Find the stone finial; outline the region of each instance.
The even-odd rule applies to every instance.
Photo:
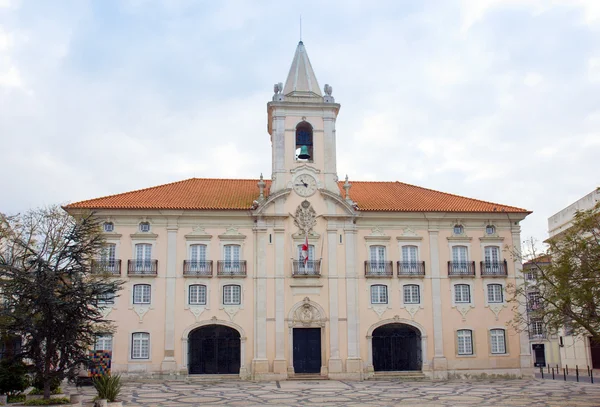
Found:
[[[325,94],[324,98],[324,102],[327,103],[334,103],[335,101],[334,97],[332,95],[332,88],[329,84],[325,84],[324,89]]]
[[[283,99],[283,93],[282,95],[283,87],[283,83],[279,82],[274,84],[274,90],[273,101],[282,101]]]
[[[344,182],[343,187],[345,191],[345,198],[347,201],[351,201],[349,191],[351,187],[351,185],[348,180],[348,176],[346,174],[345,180],[345,184]]]
[[[266,186],[266,183],[263,178],[263,174],[261,172],[259,181],[257,184],[259,188],[259,201],[263,201],[265,199],[264,194],[264,190]]]

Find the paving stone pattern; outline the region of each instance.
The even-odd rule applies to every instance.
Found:
[[[415,406],[424,407],[443,406],[462,407],[473,406],[574,407],[581,406],[600,407],[600,386],[590,384],[530,379],[522,380],[455,382],[426,382],[372,381],[354,382],[329,380],[325,381],[297,381],[263,382],[228,381],[187,383],[181,382],[126,383],[123,389],[123,398],[126,406],[283,406]],[[82,388],[86,407],[90,406],[94,393],[93,387]]]

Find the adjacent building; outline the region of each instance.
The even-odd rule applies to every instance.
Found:
[[[530,212],[521,208],[457,196],[399,182],[363,182],[338,179],[336,163],[336,124],[340,108],[328,84],[321,90],[302,41],[298,43],[286,82],[275,84],[273,99],[267,104],[268,130],[272,146],[272,171],[269,179],[192,179],[66,205],[70,214],[93,209],[102,220],[108,246],[96,264],[97,270],[112,273],[126,282],[118,298],[101,298],[106,313],[117,325],[116,334],[99,336],[96,347],[113,351],[113,371],[139,375],[232,374],[255,379],[282,379],[307,373],[333,378],[364,379],[382,372],[412,371],[437,379],[456,374],[531,374],[532,359],[527,331],[515,332],[508,323],[513,314],[506,300],[507,284],[523,284],[521,264],[506,254],[505,246],[520,247],[520,223]]]

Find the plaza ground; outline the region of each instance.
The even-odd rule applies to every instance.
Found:
[[[505,380],[432,382],[368,381],[358,382],[327,380],[319,381],[290,381],[268,382],[230,381],[205,381],[125,382],[122,398],[127,406],[267,406],[413,406],[425,407],[442,406],[462,407],[471,406],[516,406],[539,407],[600,406],[600,385],[546,380],[531,379],[527,380]],[[85,396],[83,405],[90,405],[94,394],[93,388],[85,387],[80,390]]]

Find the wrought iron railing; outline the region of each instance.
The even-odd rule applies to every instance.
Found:
[[[156,276],[158,268],[158,260],[153,259],[149,260],[141,259],[135,259],[131,260],[128,260],[128,276]]]
[[[292,275],[295,277],[320,277],[320,270],[321,260],[307,260],[306,263],[302,260],[293,260],[293,266]]]
[[[466,277],[475,276],[475,261],[468,261],[456,262],[448,261],[448,276],[453,277]]]
[[[425,261],[398,261],[397,263],[398,273],[398,277],[423,277],[425,274]]]
[[[393,277],[393,261],[365,261],[365,277]]]
[[[237,261],[217,261],[217,276],[226,277],[245,277],[247,273],[247,268],[245,260],[241,260]]]
[[[121,275],[121,259],[116,259],[114,260],[108,260],[92,261],[92,272],[95,273],[101,274],[103,273],[108,274]]]
[[[501,262],[483,262],[485,261],[480,262],[481,276],[484,277],[503,277],[507,276],[507,261],[505,260]]]
[[[529,335],[529,339],[545,339],[546,337],[546,333],[543,331],[532,331],[530,328]]]
[[[210,260],[208,261],[184,260],[183,267],[183,275],[186,277],[212,277],[213,269],[213,261]]]

